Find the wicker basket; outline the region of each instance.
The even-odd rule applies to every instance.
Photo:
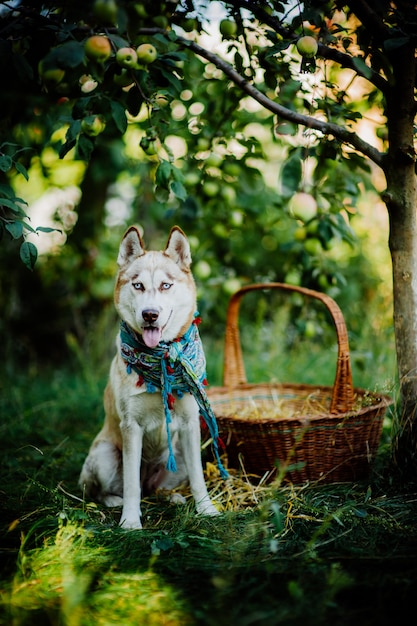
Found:
[[[377,451],[380,439],[383,418],[387,408],[392,402],[389,397],[353,388],[347,330],[340,308],[328,295],[308,289],[279,283],[251,284],[236,292],[230,299],[227,315],[224,362],[224,386],[210,388],[208,394],[218,422],[220,436],[225,444],[230,467],[240,468],[240,458],[247,473],[261,476],[268,472],[270,480],[277,470],[295,484],[308,481],[343,482],[363,479],[368,475],[371,462]],[[338,350],[334,387],[294,384],[247,384],[238,329],[238,315],[241,298],[250,291],[275,289],[300,293],[320,300],[331,314],[337,332]],[[289,409],[283,417],[275,417],[267,407],[273,408],[277,402]],[[261,407],[255,416],[241,416],[251,403]]]

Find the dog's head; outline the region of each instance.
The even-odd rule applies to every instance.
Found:
[[[164,251],[146,251],[138,229],[133,226],[128,229],[121,243],[117,261],[119,269],[115,290],[115,306],[121,318],[134,330],[141,335],[146,345],[153,348],[161,341],[171,341],[185,333],[192,321],[196,306],[196,293],[195,284],[190,270],[191,258],[189,242],[180,228],[176,226],[172,228]]]

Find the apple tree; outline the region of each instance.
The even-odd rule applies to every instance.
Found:
[[[81,4],[46,0],[41,3],[29,0],[14,3],[0,2],[2,73],[0,136],[0,230],[17,240],[22,239],[21,258],[31,268],[36,258],[36,247],[25,240],[25,233],[34,229],[26,217],[24,200],[16,195],[10,182],[13,176],[27,176],[33,153],[40,154],[48,145],[63,159],[75,158],[90,164],[111,145],[125,151],[136,126],[141,127],[140,148],[151,160],[152,193],[160,204],[175,201],[184,220],[198,212],[198,205],[189,198],[191,188],[218,212],[219,170],[230,191],[224,192],[227,205],[239,207],[221,217],[216,213],[217,237],[229,249],[227,222],[251,235],[251,225],[262,223],[273,229],[274,220],[263,207],[270,205],[298,219],[300,240],[305,236],[304,226],[310,227],[304,246],[316,255],[333,239],[350,239],[349,214],[360,193],[358,182],[362,173],[376,167],[383,175],[387,186],[382,196],[388,211],[390,228],[389,243],[393,268],[394,320],[402,415],[397,445],[398,462],[404,469],[413,468],[417,442],[417,228],[416,217],[417,197],[414,136],[417,22],[414,3],[407,0],[374,2],[370,0],[294,2],[290,0],[172,1],[89,0]],[[241,131],[252,115],[248,101],[256,103],[275,143],[286,146],[280,192],[257,209],[255,200],[267,192],[251,163],[262,158],[262,141]],[[170,141],[174,135],[186,144],[186,156],[181,164]],[[246,185],[247,192],[240,205],[231,196]],[[188,163],[197,158],[197,177]],[[370,124],[365,115],[370,111],[377,123]],[[237,256],[244,263],[244,245]],[[234,155],[233,145],[244,158]]]

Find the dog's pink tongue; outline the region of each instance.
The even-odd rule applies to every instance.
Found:
[[[151,327],[153,328],[145,328],[143,331],[143,339],[145,343],[148,347],[152,348],[156,347],[159,343],[161,339],[162,332],[160,328]]]

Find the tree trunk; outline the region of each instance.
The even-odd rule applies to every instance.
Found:
[[[417,212],[417,190],[415,166],[415,153],[413,143],[413,125],[415,112],[414,89],[415,69],[414,46],[408,45],[397,50],[391,57],[395,80],[387,97],[387,118],[389,138],[389,149],[384,168],[388,188],[384,197],[388,209],[390,225],[389,245],[392,259],[393,279],[394,325],[400,389],[400,413],[398,427],[393,449],[395,462],[406,479],[417,477],[417,420],[416,416],[417,402]]]

